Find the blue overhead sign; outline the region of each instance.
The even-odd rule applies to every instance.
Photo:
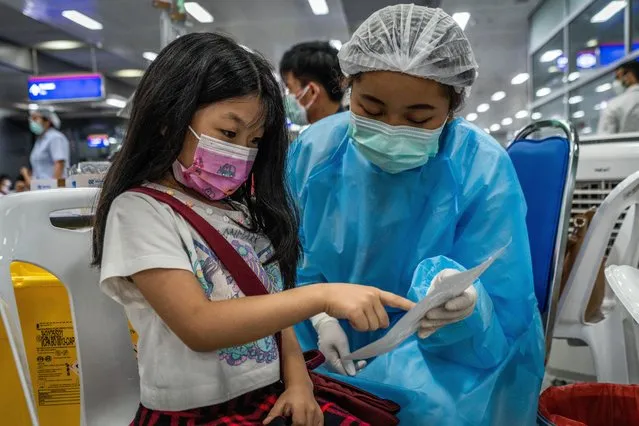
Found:
[[[49,101],[54,102],[99,100],[104,98],[104,77],[100,74],[69,74],[67,75],[33,76],[28,79],[28,92],[30,101],[37,102],[44,102]]]

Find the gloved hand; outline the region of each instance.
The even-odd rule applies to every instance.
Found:
[[[472,314],[476,306],[478,295],[476,289],[472,285],[459,296],[448,301],[443,305],[433,309],[426,313],[420,323],[418,331],[418,337],[424,339],[432,335],[439,329],[447,325],[455,323],[464,320]],[[459,271],[452,269],[445,269],[436,275],[431,284],[427,293],[444,278],[458,274]]]
[[[351,353],[348,339],[338,320],[324,313],[311,317],[311,321],[318,335],[318,348],[322,353],[326,359],[326,363],[329,369],[334,372],[343,375],[355,376],[358,371],[366,366],[366,361],[360,361],[356,363],[352,361],[342,361],[342,359]]]

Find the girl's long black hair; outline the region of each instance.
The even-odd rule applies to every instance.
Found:
[[[273,244],[274,254],[270,261],[279,263],[285,288],[293,288],[300,251],[298,236],[298,219],[285,182],[285,165],[288,142],[281,90],[267,61],[257,54],[247,51],[228,37],[212,33],[195,33],[180,37],[165,48],[151,64],[142,79],[134,97],[129,124],[122,148],[106,176],[97,207],[93,238],[93,265],[100,266],[102,259],[105,230],[109,211],[114,200],[123,193],[146,182],[159,181],[169,173],[181,150],[188,127],[196,110],[209,104],[243,96],[254,95],[262,102],[265,120],[264,135],[260,142],[258,154],[248,181],[232,197],[248,206],[254,231],[264,233]],[[254,181],[254,196],[251,196],[251,181]]]

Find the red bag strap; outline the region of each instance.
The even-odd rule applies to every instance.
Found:
[[[169,206],[187,221],[204,240],[235,280],[238,286],[246,296],[251,296],[268,295],[269,293],[264,285],[255,273],[228,241],[208,222],[185,204],[176,198],[164,192],[148,187],[140,187],[129,190],[131,191],[147,195]]]

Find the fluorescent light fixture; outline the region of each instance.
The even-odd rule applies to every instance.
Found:
[[[613,86],[612,85],[611,83],[604,83],[604,84],[597,86],[595,90],[598,93],[602,93],[611,90]]]
[[[544,52],[540,58],[540,62],[543,63],[547,63],[552,62],[559,58],[563,53],[564,52],[560,49],[555,49]]]
[[[124,108],[127,104],[128,103],[124,100],[119,99],[115,98],[106,98],[105,103],[111,106],[118,108]]]
[[[573,113],[572,117],[577,119],[585,117],[585,112],[581,110],[579,111],[575,111],[577,112]]]
[[[136,78],[141,77],[144,75],[144,71],[139,69],[124,69],[113,72],[113,76],[117,77],[126,78]]]
[[[572,96],[574,97],[570,97],[568,101],[569,104],[574,105],[583,102],[584,99],[583,96]]]
[[[509,117],[505,117],[501,122],[502,126],[508,126],[512,124],[513,123],[513,119]]]
[[[594,109],[598,111],[606,109],[608,105],[607,101],[602,101],[602,102],[595,105],[594,108]]]
[[[308,0],[308,2],[312,10],[315,15],[326,15],[329,13],[329,9],[326,0]]]
[[[539,112],[534,112],[531,116],[531,117],[533,120],[537,120],[541,119],[543,115]]]
[[[514,85],[519,85],[524,83],[529,80],[530,76],[528,73],[521,73],[517,75],[511,80],[511,84]]]
[[[478,114],[476,113],[470,113],[466,116],[466,120],[472,122],[477,120],[478,118]]]
[[[569,82],[573,82],[579,79],[580,77],[580,72],[573,72],[568,75],[568,80]]]
[[[204,8],[200,4],[196,2],[187,2],[183,4],[188,14],[201,23],[212,23],[214,20],[213,16]]]
[[[453,20],[460,26],[462,30],[466,30],[465,29],[469,21],[471,14],[467,12],[459,12],[461,13],[456,13],[452,15]]]
[[[496,132],[500,130],[501,128],[500,124],[494,123],[496,124],[491,125],[490,127],[490,131],[492,132]]]
[[[482,129],[488,134],[492,133],[491,132],[490,129],[486,128]]]
[[[590,23],[603,23],[611,19],[615,15],[626,7],[628,3],[624,0],[615,0],[607,4],[607,5],[591,18]]]
[[[582,130],[582,134],[589,134],[593,133],[593,128],[588,126],[583,129]]]
[[[340,40],[334,39],[329,41],[329,44],[339,51],[341,48],[343,44]]]
[[[591,39],[586,43],[586,47],[592,48],[597,47],[599,42],[598,41],[597,39]]]
[[[75,23],[84,27],[91,30],[103,30],[103,25],[99,22],[81,13],[76,10],[64,10],[61,15]]]
[[[477,108],[477,112],[479,113],[483,113],[489,110],[490,109],[490,105],[486,103],[482,103],[484,104],[480,104]]]
[[[538,97],[544,97],[550,94],[552,91],[550,88],[544,87],[537,90],[536,95]]]
[[[148,51],[146,52],[144,52],[142,56],[146,59],[150,61],[154,61],[157,58],[158,54],[154,52]]]
[[[515,114],[515,118],[520,119],[522,119],[528,117],[529,113],[527,110],[520,110]]]
[[[497,102],[503,100],[505,97],[506,99],[506,93],[503,91],[499,91],[495,93],[494,93],[491,98],[492,101]]]
[[[30,111],[34,111],[39,109],[39,106],[36,104],[30,103],[28,106],[28,110]]]
[[[47,41],[39,43],[33,46],[37,49],[44,50],[67,50],[76,49],[85,46],[83,42],[72,40],[50,40],[52,41]]]
[[[552,74],[561,72],[561,71],[557,66],[553,65],[551,65],[548,69],[548,73]]]

